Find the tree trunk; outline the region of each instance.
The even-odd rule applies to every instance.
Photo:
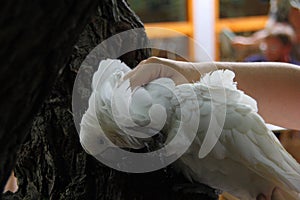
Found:
[[[146,200],[150,199],[165,200],[185,200],[218,199],[217,191],[206,186],[200,185],[194,185],[199,193],[187,193],[175,188],[182,188],[182,184],[187,184],[186,180],[171,167],[154,172],[141,174],[131,174],[117,171],[105,166],[91,156],[84,152],[79,142],[78,134],[74,125],[72,109],[72,90],[78,68],[86,56],[95,46],[111,36],[122,31],[143,26],[139,20],[130,9],[125,1],[115,0],[99,0],[97,12],[81,34],[66,65],[61,72],[52,89],[50,97],[46,100],[36,116],[26,139],[19,152],[15,172],[19,182],[19,189],[16,194],[8,193],[4,194],[5,199],[88,199],[115,200]],[[119,58],[133,68],[139,61],[148,57],[149,53],[148,49],[143,49],[127,53]],[[85,75],[91,77],[93,71],[87,71]],[[147,37],[139,38],[143,42],[147,43]],[[86,91],[81,91],[83,97]]]
[[[0,46],[1,44],[0,53],[1,62],[0,73],[0,111],[1,115],[0,124],[0,195],[2,192],[5,184],[16,161],[16,154],[24,140],[34,117],[43,102],[58,74],[65,64],[67,59],[70,55],[73,47],[88,21],[91,15],[96,11],[97,5],[97,1],[89,0],[78,0],[72,1],[50,0],[29,2],[25,1],[13,1],[1,1],[0,14]]]

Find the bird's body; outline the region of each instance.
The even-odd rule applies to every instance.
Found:
[[[93,77],[93,93],[90,99],[89,108],[82,119],[80,135],[81,143],[88,152],[93,155],[101,154],[107,148],[115,145],[128,148],[142,148],[149,141],[148,137],[161,130],[166,136],[166,143],[170,143],[178,132],[182,133],[175,146],[179,148],[171,148],[169,154],[176,154],[176,150],[184,149],[183,153],[176,163],[181,172],[191,181],[202,183],[226,191],[243,200],[255,200],[258,195],[263,194],[267,199],[271,199],[271,195],[275,188],[279,189],[286,199],[299,199],[300,187],[300,166],[285,150],[271,131],[267,129],[263,120],[257,113],[256,102],[237,88],[233,81],[234,73],[228,70],[215,72],[206,75],[197,83],[180,85],[176,86],[171,79],[165,78],[158,79],[141,88],[135,90],[132,95],[128,81],[122,82],[123,74],[131,70],[126,65],[116,60],[107,60],[101,62],[98,70]],[[103,142],[105,136],[112,142],[107,143]],[[185,148],[191,138],[193,139],[187,150]],[[197,132],[191,137],[193,131]]]

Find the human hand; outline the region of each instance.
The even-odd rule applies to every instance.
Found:
[[[188,62],[184,62],[171,60],[162,58],[155,57],[151,57],[138,64],[138,66],[129,73],[125,75],[124,80],[130,79],[130,86],[132,89],[146,84],[157,78],[166,77],[172,79],[176,85],[196,81],[198,81],[201,75],[198,71],[193,65],[192,63]]]

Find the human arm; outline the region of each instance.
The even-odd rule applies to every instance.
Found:
[[[159,77],[168,77],[174,80],[175,84],[180,84],[190,82],[195,82],[199,80],[202,75],[211,71],[219,69],[228,69],[234,71],[236,75],[235,80],[238,84],[238,88],[242,90],[247,94],[257,100],[259,113],[266,121],[266,122],[292,129],[300,130],[300,67],[286,63],[273,63],[269,62],[251,63],[229,62],[199,62],[195,63],[174,61],[172,60],[154,57],[151,57],[138,65],[133,71],[126,75],[125,79],[130,79],[132,89],[133,88],[145,84]]]
[[[268,33],[267,33],[266,29],[263,29],[254,33],[250,36],[236,36],[232,39],[232,43],[233,47],[240,49],[245,48],[255,49],[259,49],[259,46],[262,40],[266,37]]]

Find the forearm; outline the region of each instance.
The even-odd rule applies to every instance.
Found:
[[[202,74],[216,69],[229,69],[235,72],[236,76],[235,80],[238,84],[238,88],[242,90],[247,94],[254,98],[258,102],[259,114],[269,123],[271,123],[288,128],[300,130],[300,67],[285,63],[260,63],[214,62],[214,64],[210,63],[194,63],[194,67]],[[191,80],[192,83],[195,80]]]
[[[219,69],[229,69],[235,72],[236,76],[235,80],[238,84],[238,88],[242,90],[247,94],[254,98],[258,103],[259,112],[266,121],[266,122],[292,129],[300,129],[300,67],[285,63],[268,63],[264,62],[256,63],[226,62],[199,62],[195,63],[189,62],[180,62],[167,59],[152,57],[140,63],[138,67],[128,74],[126,75],[125,79],[130,78],[131,80],[131,87],[134,88],[147,83],[159,77],[168,77],[174,80],[176,84],[199,81],[200,77],[204,74]]]

